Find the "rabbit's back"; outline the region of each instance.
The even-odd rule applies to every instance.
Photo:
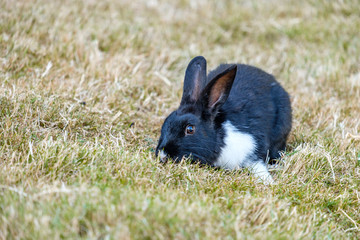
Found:
[[[253,66],[242,64],[237,64],[237,71],[235,79],[229,96],[228,101],[235,101],[239,105],[244,104],[251,101],[261,101],[265,102],[271,99],[271,88],[278,86],[286,93],[272,75],[267,73],[259,68]],[[209,73],[207,78],[207,82],[208,82],[224,70],[233,64],[221,64],[219,67]]]

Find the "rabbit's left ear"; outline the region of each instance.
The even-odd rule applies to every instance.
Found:
[[[225,103],[228,97],[235,78],[237,69],[237,65],[232,65],[209,82],[209,83],[205,88],[201,95],[203,104],[211,114],[216,114],[221,106]]]
[[[198,56],[191,60],[186,70],[183,89],[183,94],[180,106],[187,104],[190,104],[195,102],[199,99],[201,91],[202,91],[205,86],[206,80],[206,61],[204,57],[200,56]]]

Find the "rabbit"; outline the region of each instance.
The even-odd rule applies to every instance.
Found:
[[[289,95],[273,76],[256,67],[243,64],[222,64],[208,74],[206,68],[207,63],[204,57],[198,56],[191,60],[186,70],[184,80],[183,93],[179,108],[171,113],[165,120],[161,129],[161,135],[155,152],[156,156],[160,156],[160,161],[165,163],[169,157],[176,162],[180,162],[183,157],[189,158],[193,161],[219,168],[230,169],[248,168],[260,180],[267,184],[274,182],[268,170],[266,162],[270,159],[280,158],[280,152],[285,150],[286,143],[292,124],[292,113]]]

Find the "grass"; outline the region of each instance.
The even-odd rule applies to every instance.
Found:
[[[0,4],[0,189],[0,239],[58,239],[62,238],[137,239],[356,239],[360,237],[360,45],[358,1],[228,1],[110,1],[18,1],[2,0]],[[280,165],[271,171],[277,185],[267,186],[259,183],[245,171],[227,172],[185,163],[160,165],[153,155],[164,117],[177,107],[180,101],[184,71],[190,59],[197,55],[206,56],[210,70],[223,62],[240,62],[257,66],[275,75],[291,95],[294,119],[287,150]]]

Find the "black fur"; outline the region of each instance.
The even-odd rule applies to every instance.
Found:
[[[285,150],[286,141],[291,128],[292,116],[289,96],[273,76],[255,67],[242,64],[223,64],[209,73],[206,79],[206,60],[202,57],[196,57],[189,64],[184,82],[184,88],[183,97],[179,108],[168,116],[163,124],[159,141],[156,151],[157,156],[160,150],[164,150],[168,156],[178,162],[184,157],[191,157],[195,161],[199,161],[204,164],[213,165],[219,156],[221,150],[224,146],[225,132],[222,125],[226,121],[230,121],[233,126],[240,131],[252,135],[256,142],[256,153],[253,159],[261,159],[265,161],[268,155],[271,159],[279,158],[279,151]],[[185,136],[185,129],[188,124],[194,125],[196,129],[195,134]],[[212,86],[220,82],[224,82],[214,87]],[[216,90],[221,88],[221,94]]]

